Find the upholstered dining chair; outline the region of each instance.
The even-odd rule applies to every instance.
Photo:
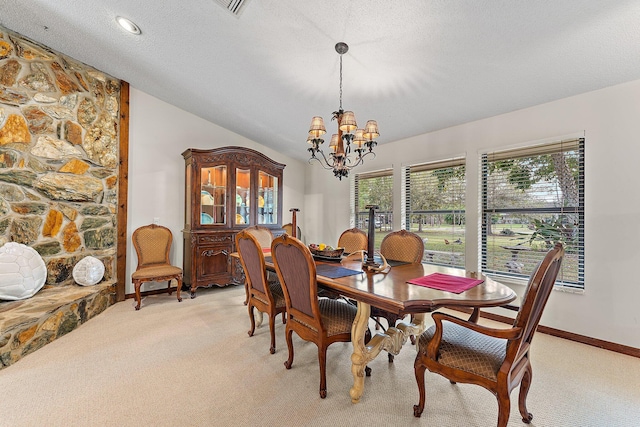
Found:
[[[254,236],[258,242],[261,248],[271,250],[271,244],[273,240],[273,234],[269,228],[263,226],[255,225],[253,226],[247,227],[243,230],[248,232]]]
[[[294,357],[292,334],[296,332],[303,340],[315,343],[318,348],[318,358],[320,370],[320,397],[325,398],[327,393],[326,378],[326,361],[327,347],[335,342],[349,342],[351,338],[351,328],[356,315],[356,307],[341,300],[322,298],[318,298],[318,289],[316,277],[316,267],[310,251],[302,241],[285,234],[273,240],[272,247],[272,255],[277,273],[284,292],[287,312],[287,320],[285,334],[289,355],[284,364],[287,369],[291,369]]]
[[[510,413],[510,392],[520,384],[519,409],[523,423],[530,423],[533,417],[526,408],[526,399],[532,379],[532,368],[530,360],[531,342],[556,279],[564,256],[564,247],[558,242],[546,255],[530,278],[522,300],[521,306],[512,327],[495,329],[439,312],[432,314],[435,324],[419,337],[417,347],[418,353],[414,363],[415,375],[419,392],[419,404],[414,406],[414,415],[419,418],[424,410],[425,400],[425,388],[424,375],[426,370],[440,374],[454,383],[458,382],[480,385],[495,395],[498,402],[498,427],[506,427]]]
[[[169,261],[169,255],[173,239],[171,231],[166,227],[154,224],[140,227],[133,232],[132,237],[132,241],[137,255],[138,261],[136,271],[132,274],[131,278],[134,285],[136,302],[135,310],[140,310],[141,300],[140,288],[143,283],[152,281],[159,282],[168,280],[168,292],[170,296],[172,292],[171,280],[176,280],[177,284],[176,292],[178,301],[182,301],[180,294],[182,285],[183,273],[181,268],[171,265]]]
[[[401,230],[388,233],[383,239],[380,246],[380,252],[387,260],[391,260],[409,263],[420,263],[424,254],[424,242],[420,236],[412,232],[405,230]]]
[[[348,254],[353,253],[359,251],[367,251],[368,241],[367,234],[363,231],[357,228],[352,228],[342,232],[338,240],[338,247],[344,248],[344,252]]]
[[[389,261],[395,261],[409,263],[421,263],[424,252],[424,242],[420,236],[412,232],[403,229],[398,231],[391,232],[386,235],[381,242],[380,250],[380,254]],[[371,317],[378,319],[382,317],[386,319],[389,327],[395,326],[396,322],[403,317],[374,307],[372,307],[371,313]],[[394,358],[393,354],[389,353],[388,358],[389,362],[393,362]]]
[[[250,319],[250,329],[247,335],[253,336],[256,326],[254,308],[268,315],[271,342],[270,347],[270,353],[274,354],[276,350],[275,329],[275,318],[278,314],[282,314],[284,323],[286,307],[284,295],[280,284],[276,281],[268,281],[262,244],[251,230],[245,229],[236,234],[236,245],[242,266],[245,272],[246,282],[248,311]]]
[[[293,229],[293,225],[292,223],[288,223],[283,225],[284,232],[290,236],[297,238],[301,240],[301,228],[298,226],[296,226],[296,231],[294,235]]]

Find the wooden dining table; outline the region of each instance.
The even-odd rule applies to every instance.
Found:
[[[401,264],[392,266],[384,272],[363,271],[362,260],[346,257],[337,262],[333,261],[328,262],[316,260],[316,265],[319,269],[322,264],[329,264],[351,270],[356,270],[360,273],[333,278],[317,274],[318,285],[357,302],[357,314],[352,327],[352,336],[353,353],[351,357],[354,382],[350,390],[350,396],[353,403],[358,403],[364,391],[365,367],[383,350],[396,355],[410,336],[419,336],[426,328],[426,314],[442,307],[472,309],[471,321],[477,321],[480,308],[501,306],[516,300],[516,294],[512,289],[484,275],[480,277],[481,283],[461,293],[448,292],[408,283],[407,281],[436,273],[460,277],[472,277],[463,270],[428,264]],[[411,315],[411,321],[400,321],[394,326],[388,327],[386,331],[377,333],[365,344],[365,335],[369,327],[369,320],[372,306],[402,316]],[[267,269],[274,270],[274,265],[269,253],[265,253],[265,261]]]

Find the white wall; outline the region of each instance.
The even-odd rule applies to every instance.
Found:
[[[243,146],[259,151],[278,162],[286,164],[283,174],[283,223],[290,222],[290,207],[302,207],[304,200],[304,163],[282,155],[275,151],[211,123],[131,87],[130,100],[130,123],[127,230],[127,241],[131,243],[131,234],[136,228],[153,222],[154,218],[159,218],[159,223],[169,228],[173,234],[173,243],[170,258],[173,265],[182,266],[183,255],[182,232],[184,224],[184,160],[181,153],[190,148],[208,149],[225,146]],[[127,264],[125,293],[130,294],[135,291],[130,278],[137,265],[137,257],[132,245],[127,245]],[[167,286],[166,282],[158,284],[143,284],[142,291]],[[304,227],[304,221],[298,219],[299,226]]]
[[[572,135],[585,135],[585,185],[585,292],[578,294],[555,291],[550,298],[541,323],[546,326],[633,347],[640,347],[640,277],[634,269],[640,264],[640,200],[638,196],[640,151],[640,80],[638,80],[522,110],[378,146],[376,159],[358,168],[358,173],[390,167],[399,172],[402,165],[429,161],[466,153],[468,169],[467,204],[467,242],[473,241],[479,234],[477,223],[478,156],[480,151]],[[340,232],[349,227],[349,181],[339,181],[318,165],[306,167],[307,177],[303,212],[307,241],[336,242]],[[468,270],[477,269],[477,250],[467,244]],[[399,211],[399,177],[397,172],[394,189],[395,210]],[[379,117],[378,121],[383,135],[385,117]],[[523,286],[513,285],[516,291],[522,294]]]

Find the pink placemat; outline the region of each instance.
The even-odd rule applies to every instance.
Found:
[[[484,280],[462,277],[439,273],[432,273],[432,274],[410,280],[406,283],[408,283],[431,288],[454,293],[461,293],[483,282]]]

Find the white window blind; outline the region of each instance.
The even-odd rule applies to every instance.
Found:
[[[584,288],[584,138],[579,138],[512,150],[488,153],[482,156],[482,268],[485,273],[492,273],[517,277],[528,278],[549,249],[558,241],[565,243],[566,253],[556,284],[574,288]]]
[[[375,221],[375,226],[378,231],[390,231],[393,223],[393,169],[386,169],[374,172],[359,174],[355,175],[354,184],[355,226],[367,232],[368,228],[368,218],[369,212],[365,207],[372,204],[380,207],[376,210]],[[379,249],[380,243],[384,233],[377,232],[375,236],[375,249]]]
[[[405,169],[405,221],[407,229],[418,234],[423,238],[425,245],[423,262],[465,268],[465,158],[453,158],[447,160],[418,165],[413,165]]]

